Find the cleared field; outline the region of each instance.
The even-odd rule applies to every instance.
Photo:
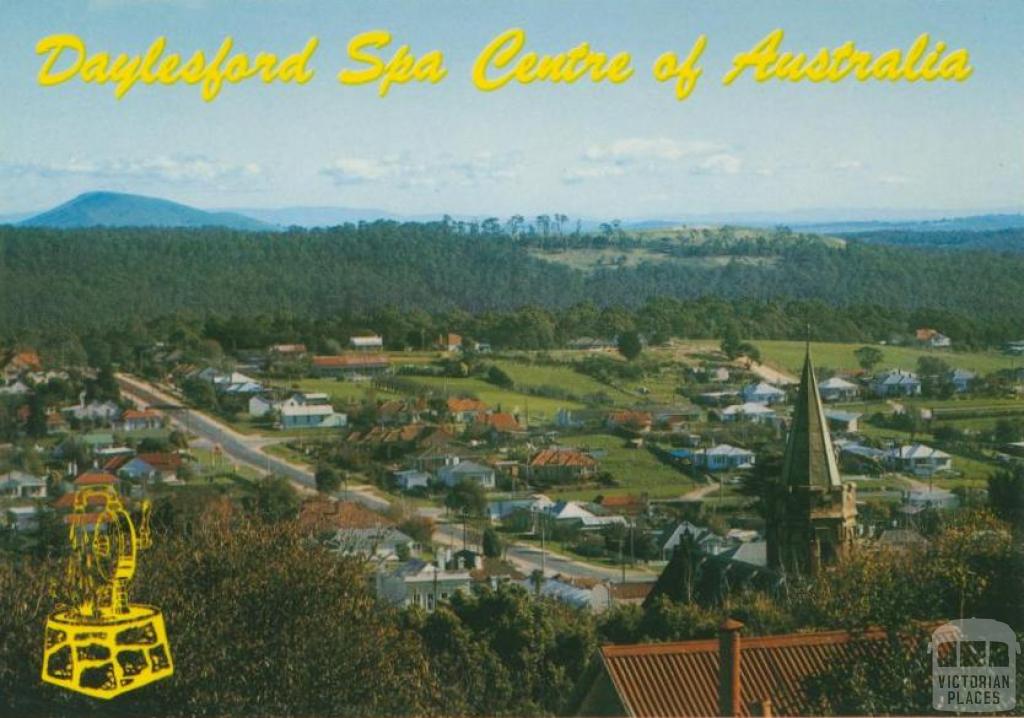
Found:
[[[636,401],[636,397],[600,382],[593,378],[575,371],[570,367],[530,364],[507,360],[499,360],[494,363],[509,375],[517,385],[536,387],[544,386],[557,387],[580,397],[601,393],[607,394],[617,403],[631,403]]]
[[[464,393],[473,395],[496,410],[500,407],[502,411],[525,414],[528,408],[531,423],[539,422],[543,423],[553,421],[555,415],[560,408],[575,409],[583,408],[583,404],[574,401],[533,396],[501,388],[482,380],[474,378],[418,377],[404,377],[415,384],[452,394]]]
[[[1012,367],[1019,363],[1015,358],[994,352],[962,352],[889,346],[871,345],[881,351],[884,356],[878,368],[899,368],[915,371],[918,359],[923,356],[938,358],[947,362],[950,366],[985,373]],[[798,372],[802,366],[805,352],[805,342],[794,341],[755,340],[754,344],[758,347],[765,362],[792,372]],[[812,357],[816,366],[851,371],[860,369],[854,352],[865,344],[829,343],[811,342]]]
[[[562,443],[576,447],[606,451],[606,455],[599,459],[602,471],[607,471],[620,484],[614,488],[596,487],[584,489],[549,490],[544,493],[564,499],[592,499],[599,494],[605,496],[647,493],[653,498],[661,498],[678,496],[696,487],[694,480],[681,472],[660,462],[648,450],[627,448],[623,438],[604,434],[588,434],[564,438]]]

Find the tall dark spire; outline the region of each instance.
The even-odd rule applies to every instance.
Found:
[[[840,475],[813,369],[808,341],[807,350],[786,449],[783,467],[783,483],[789,486],[808,486],[828,489],[842,487]]]

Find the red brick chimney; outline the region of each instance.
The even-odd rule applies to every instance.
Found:
[[[719,715],[728,718],[740,715],[741,703],[741,646],[740,631],[743,626],[741,622],[728,618],[719,626]]]

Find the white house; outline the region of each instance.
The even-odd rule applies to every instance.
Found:
[[[404,552],[406,556],[417,547],[413,539],[399,530],[388,527],[373,527],[371,528],[345,528],[337,530],[334,535],[325,542],[326,548],[342,555],[358,555],[373,560],[380,561],[397,560]]]
[[[463,479],[475,481],[486,489],[493,489],[495,485],[495,472],[493,468],[482,465],[472,461],[461,461],[455,464],[441,467],[437,472],[438,479],[448,487],[452,487]]]
[[[110,423],[117,419],[120,414],[120,407],[115,403],[111,401],[101,402],[94,401],[87,404],[82,400],[79,405],[62,409],[64,413],[80,421],[90,421],[102,423]]]
[[[693,459],[695,464],[710,471],[717,471],[749,468],[754,465],[756,458],[754,453],[746,449],[725,444],[720,444],[714,447],[693,452]]]
[[[380,352],[383,348],[383,340],[381,336],[377,335],[366,335],[362,336],[352,336],[349,340],[349,347],[355,350]]]
[[[392,475],[399,489],[407,491],[416,488],[427,487],[430,477],[427,473],[413,469],[394,471]]]
[[[661,548],[662,558],[666,560],[670,559],[674,551],[686,537],[692,539],[703,552],[712,555],[718,555],[738,545],[738,540],[719,536],[706,527],[702,527],[687,521],[683,521],[677,525],[663,542]]]
[[[518,498],[502,499],[490,502],[488,506],[488,514],[491,520],[501,520],[507,518],[518,511],[547,512],[555,504],[550,498],[542,494],[534,494],[525,498]]]
[[[783,402],[786,397],[786,392],[770,384],[763,382],[747,385],[741,390],[741,394],[745,402],[769,405],[776,403]]]
[[[756,423],[771,423],[775,421],[777,417],[776,411],[763,404],[752,402],[748,402],[743,404],[733,405],[719,411],[714,412],[722,422],[750,421]]]
[[[376,574],[376,592],[379,598],[397,606],[418,606],[429,612],[434,611],[438,604],[451,598],[457,592],[470,590],[471,578],[469,571],[450,571],[417,559],[410,559],[393,570],[381,569]]]
[[[977,379],[977,374],[968,370],[960,369],[954,369],[950,375],[950,380],[958,393],[963,393],[969,391],[973,382]]]
[[[829,427],[832,431],[843,432],[857,432],[859,429],[859,420],[862,415],[858,413],[834,410],[827,410],[824,412]]]
[[[46,498],[47,494],[47,483],[45,477],[37,477],[24,472],[14,470],[0,476],[0,497],[24,499]]]
[[[275,400],[268,396],[256,394],[250,398],[248,404],[248,413],[255,418],[261,418],[271,413],[279,410],[282,402]]]
[[[330,405],[324,405],[292,406],[285,404],[280,409],[282,429],[317,428],[335,428],[347,426],[347,415],[340,413],[336,413]]]
[[[39,525],[39,515],[40,509],[36,506],[17,506],[7,508],[6,512],[7,516],[7,525],[16,531],[31,531],[37,529]]]
[[[832,377],[819,384],[819,393],[823,401],[848,401],[855,400],[859,394],[859,386],[840,377]]]
[[[931,476],[938,473],[952,470],[952,458],[949,454],[922,444],[914,444],[894,448],[890,453],[890,460],[897,469],[919,476]]]
[[[921,383],[916,374],[896,369],[886,372],[876,377],[872,383],[872,389],[875,394],[882,397],[897,396],[913,396],[921,394]]]

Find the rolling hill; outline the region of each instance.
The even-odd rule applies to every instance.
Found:
[[[225,212],[208,212],[167,200],[131,194],[108,192],[89,192],[78,196],[71,200],[50,210],[21,221],[20,226],[68,229],[103,226],[118,227],[218,227],[250,231],[275,231],[274,226],[240,214]]]

